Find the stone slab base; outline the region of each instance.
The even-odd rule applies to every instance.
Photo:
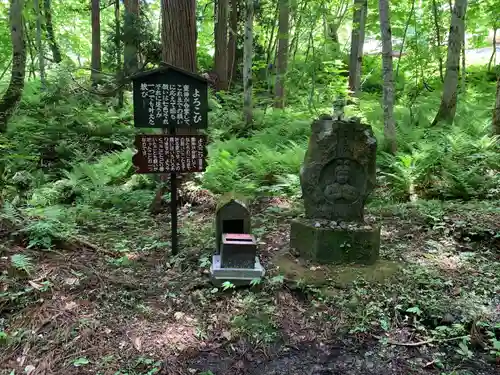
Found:
[[[315,220],[305,219],[293,221],[291,225],[290,246],[298,252],[300,256],[315,262],[322,264],[346,264],[350,263],[363,264],[372,264],[376,262],[379,256],[380,242],[380,226],[356,224],[349,224],[344,227],[323,225]]]
[[[264,277],[265,273],[265,270],[256,256],[255,261],[254,268],[221,268],[221,255],[215,254],[212,258],[212,264],[210,271],[212,282],[216,285],[220,285],[226,281],[228,281],[236,285],[249,285],[252,280]]]

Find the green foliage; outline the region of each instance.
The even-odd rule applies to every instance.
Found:
[[[239,314],[232,317],[231,324],[235,332],[248,338],[252,344],[257,345],[264,344],[268,344],[276,340],[278,336],[277,328],[275,323],[273,320],[274,306],[264,299],[260,298],[255,294],[249,292],[240,302],[242,308]]]
[[[20,253],[11,256],[11,266],[20,271],[22,271],[29,275],[34,269],[34,264],[32,258],[27,255]]]

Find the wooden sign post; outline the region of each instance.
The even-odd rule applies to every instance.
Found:
[[[169,65],[163,64],[160,68],[135,75],[132,79],[133,85],[134,125],[139,128],[160,128],[168,131],[168,134],[137,135],[135,141],[135,146],[138,151],[133,158],[133,163],[136,168],[136,172],[141,174],[148,173],[161,174],[170,173],[171,193],[171,230],[172,254],[176,255],[178,251],[177,216],[177,173],[196,172],[203,172],[206,167],[206,147],[207,139],[205,135],[197,134],[199,130],[208,128],[208,87],[207,80],[200,76]],[[187,130],[188,135],[182,135],[176,134],[179,129]]]

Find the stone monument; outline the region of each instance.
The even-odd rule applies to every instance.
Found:
[[[351,263],[372,264],[378,259],[380,243],[380,226],[366,224],[364,217],[364,207],[368,196],[375,186],[376,170],[376,140],[370,126],[364,124],[358,119],[336,119],[325,115],[314,121],[308,147],[300,174],[300,179],[305,209],[305,218],[293,221],[291,227],[291,248],[299,252],[305,258],[321,263]]]
[[[253,280],[264,276],[265,271],[259,260],[257,253],[257,244],[254,236],[251,235],[251,220],[250,213],[243,201],[228,196],[227,199],[222,199],[217,208],[216,213],[216,246],[215,253],[212,258],[212,265],[210,271],[214,284],[220,284],[226,281],[230,281],[234,284],[241,285],[250,284]]]

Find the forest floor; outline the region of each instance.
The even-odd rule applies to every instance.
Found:
[[[106,211],[98,219],[81,226],[81,235],[97,246],[68,250],[57,248],[43,252],[24,248],[22,241],[7,242],[7,233],[0,231],[5,237],[0,269],[8,269],[9,255],[23,251],[36,260],[34,270],[27,275],[0,279],[0,374],[216,374],[243,374],[372,375],[405,374],[488,375],[500,373],[500,349],[494,352],[488,332],[500,335],[500,207],[491,202],[441,204],[430,202],[370,209],[370,218],[383,224],[381,262],[368,272],[362,267],[353,267],[355,277],[340,277],[323,268],[304,265],[291,269],[278,268],[279,259],[294,259],[288,252],[289,220],[298,213],[291,202],[270,198],[252,206],[254,232],[259,239],[261,256],[267,271],[266,280],[251,288],[215,288],[209,283],[208,268],[213,246],[213,211],[199,207],[183,208],[180,217],[182,254],[173,258],[167,255],[169,213],[153,217]]]

